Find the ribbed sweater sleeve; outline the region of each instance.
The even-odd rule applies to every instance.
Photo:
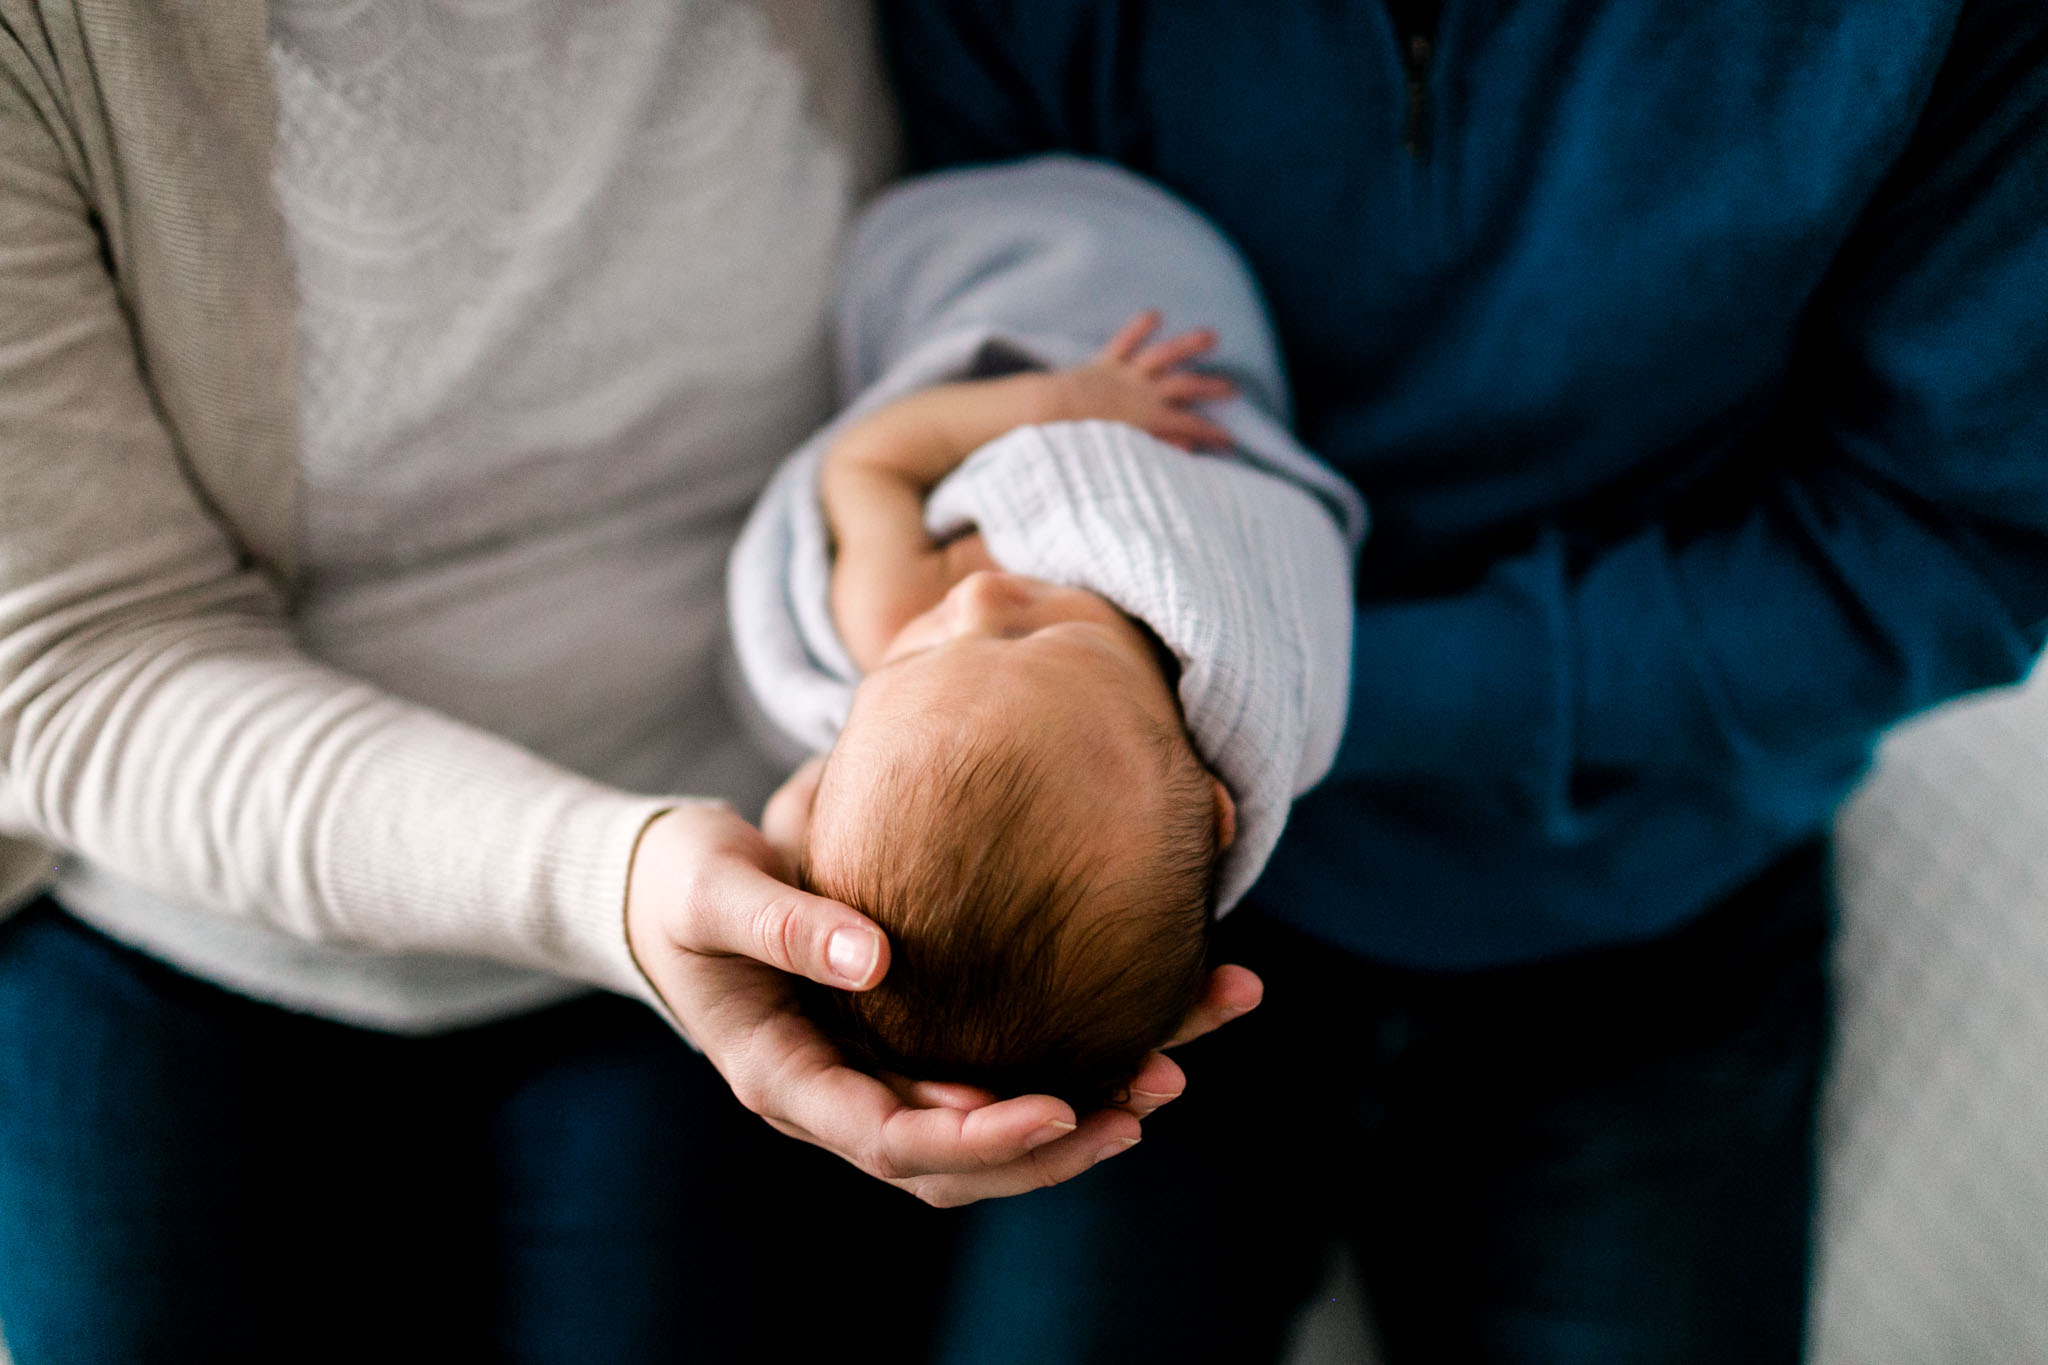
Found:
[[[129,312],[110,278],[74,144],[50,78],[9,41],[0,44],[0,828],[74,850],[182,903],[261,920],[303,937],[391,952],[437,952],[491,957],[646,996],[623,935],[623,896],[631,846],[648,820],[671,801],[607,790],[517,748],[316,664],[296,648],[278,589],[250,564],[195,493],[141,371]]]

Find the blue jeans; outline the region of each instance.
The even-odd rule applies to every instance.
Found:
[[[968,1211],[937,1355],[946,1362],[1248,1362],[1275,1358],[1295,1314],[1322,1279],[1334,1237],[1350,1239],[1388,1361],[1539,1365],[1767,1365],[1798,1360],[1802,1350],[1814,1167],[1814,1114],[1829,1013],[1824,964],[1832,919],[1824,848],[1806,846],[1674,937],[1558,963],[1448,976],[1397,970],[1344,955],[1245,909],[1221,926],[1222,959],[1251,964],[1268,983],[1262,1009],[1177,1054],[1191,1078],[1187,1095],[1148,1123],[1143,1145],[1064,1187]]]
[[[737,1359],[759,1319],[762,1238],[751,1200],[770,1133],[738,1107],[714,1072],[642,1006],[613,997],[589,997],[511,1021],[425,1038],[397,1038],[286,1012],[215,989],[114,944],[45,901],[0,925],[0,1321],[18,1363],[419,1359],[636,1362]]]

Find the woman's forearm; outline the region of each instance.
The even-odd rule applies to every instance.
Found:
[[[638,991],[620,920],[632,838],[664,803],[591,784],[514,746],[313,661],[296,645],[282,592],[197,490],[139,358],[136,328],[110,277],[95,214],[16,67],[0,67],[0,781],[7,824],[197,909],[263,921],[300,936],[372,949],[479,955]]]

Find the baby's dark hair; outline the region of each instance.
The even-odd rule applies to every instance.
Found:
[[[1170,1037],[1204,989],[1220,845],[1211,779],[1182,730],[1162,725],[1150,748],[1158,771],[1147,775],[1154,799],[1135,805],[1154,816],[1123,849],[1104,848],[1109,830],[1075,816],[1059,797],[1092,778],[1086,752],[1056,756],[1003,733],[949,745],[941,756],[893,760],[861,797],[862,817],[841,817],[852,838],[835,838],[834,867],[824,873],[806,850],[799,872],[806,888],[862,910],[889,934],[892,960],[882,983],[866,993],[812,988],[808,1009],[855,1061],[922,1079],[968,1082],[1005,1095],[1051,1092],[1085,1111],[1109,1100],[1133,1077],[1148,1053]]]

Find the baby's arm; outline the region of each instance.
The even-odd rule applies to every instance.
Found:
[[[1043,422],[1094,419],[1124,421],[1184,449],[1228,445],[1228,433],[1190,408],[1193,403],[1230,396],[1236,391],[1229,381],[1182,368],[1214,345],[1214,334],[1203,329],[1147,344],[1159,321],[1156,311],[1131,319],[1090,363],[1062,371],[1029,373],[936,386],[887,405],[845,428],[826,453],[820,491],[835,547],[831,607],[854,664],[870,671],[902,625],[938,603],[966,566],[929,538],[923,525],[923,502],[930,490],[980,446],[1020,426]]]

